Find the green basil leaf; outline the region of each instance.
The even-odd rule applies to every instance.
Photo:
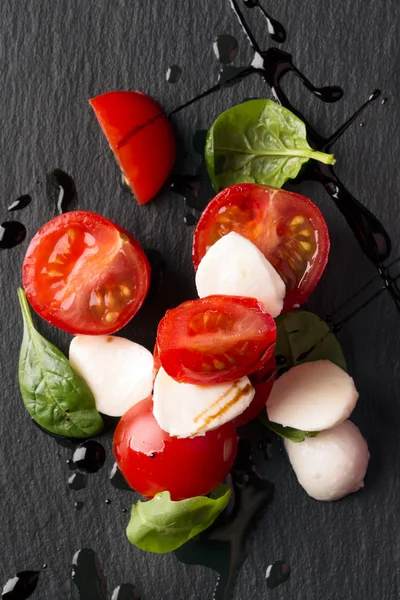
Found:
[[[220,115],[209,130],[206,142],[205,155],[208,172],[214,186],[217,191],[234,184],[247,182],[265,184],[280,187],[288,180],[297,176],[303,164],[311,158],[327,164],[335,164],[334,155],[315,151],[309,146],[306,136],[306,129],[304,123],[290,111],[271,100],[260,99],[246,102],[229,109]]]
[[[170,552],[178,548],[190,539],[209,527],[226,507],[230,497],[231,491],[229,487],[221,484],[210,497],[201,496],[179,501],[171,501],[169,491],[156,494],[153,499],[145,502],[138,501],[132,508],[131,517],[127,529],[127,536],[130,542],[142,550],[158,553]]]
[[[329,360],[346,371],[346,362],[339,342],[326,323],[313,313],[302,310],[295,310],[280,316],[276,319],[277,329],[277,339],[275,349],[275,355],[277,362],[277,372],[278,376],[290,368],[302,363],[320,360]]]
[[[26,297],[23,289],[18,289],[18,295],[24,322],[24,330],[19,363],[19,381],[21,393],[26,409],[35,421],[42,427],[52,433],[63,436],[78,438],[90,437],[100,432],[103,427],[103,421],[96,409],[93,395],[85,381],[75,372],[62,352],[40,335],[35,329]]]
[[[296,443],[303,442],[306,437],[313,437],[317,436],[319,432],[309,432],[303,431],[289,427],[286,427],[276,423],[270,421],[265,411],[263,414],[259,416],[259,420],[268,428],[276,434],[291,441]]]

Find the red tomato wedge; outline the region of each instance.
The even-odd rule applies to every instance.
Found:
[[[74,211],[56,217],[41,228],[30,243],[23,263],[23,285],[28,299],[35,311],[43,318],[59,328],[74,334],[111,334],[126,325],[136,313],[145,299],[150,283],[150,265],[139,243],[126,231],[111,221],[97,214],[84,211]]]
[[[328,228],[320,211],[309,199],[301,195],[276,188],[254,184],[238,184],[223,190],[210,202],[201,217],[194,233],[193,260],[195,270],[210,246],[223,236],[233,231],[247,238],[255,244],[279,273],[285,283],[287,291],[284,306],[285,312],[304,303],[316,286],[326,266],[330,247]]]
[[[180,500],[209,493],[219,485],[229,473],[236,455],[238,442],[234,426],[229,423],[204,435],[191,438],[173,438],[161,429],[153,415],[153,399],[150,397],[133,406],[123,417],[116,428],[113,441],[114,455],[121,472],[132,488],[142,495],[149,498],[162,491],[169,491],[173,500]]]
[[[89,100],[104,133],[113,151],[127,182],[132,189],[139,204],[143,205],[154,197],[167,179],[175,160],[176,150],[175,137],[169,120],[159,105],[150,97],[140,91],[116,91],[103,94]]]
[[[255,395],[251,403],[246,410],[233,421],[234,425],[237,427],[241,427],[258,416],[264,408],[270,395],[276,374],[276,363],[274,355],[272,355],[259,370],[249,375],[249,378],[255,390]]]
[[[256,299],[216,295],[183,303],[175,309],[169,310],[159,324],[156,343],[161,364],[167,373],[179,382],[203,385],[207,385],[236,380],[260,368],[273,353],[276,339],[276,327],[273,319]]]

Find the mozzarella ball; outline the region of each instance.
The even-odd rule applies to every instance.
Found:
[[[303,363],[292,368],[275,381],[267,403],[267,411],[270,421],[286,426],[306,431],[319,431],[328,429],[342,422],[349,417],[355,406],[358,398],[358,394],[353,379],[342,369],[327,359],[313,362]]]
[[[153,378],[153,356],[146,348],[127,339],[115,336],[99,336],[77,335],[70,344],[69,357],[72,366],[85,380],[94,395],[97,410],[105,415],[114,416],[122,416],[130,407],[151,395]]]
[[[284,443],[290,461],[300,484],[309,496],[317,500],[326,501],[337,500],[357,491],[364,486],[364,479],[367,469],[370,456],[367,444],[360,431],[351,421],[347,420],[331,429],[323,431],[313,438],[306,438],[304,442],[296,443],[285,439]]]
[[[278,316],[282,310],[286,290],[285,285],[279,274],[258,248],[246,238],[232,231],[218,240],[207,252],[199,264],[196,276],[196,284],[199,297],[204,297],[216,294],[251,297],[255,298],[263,304],[267,312],[273,317]]]
[[[255,392],[248,378],[243,377],[237,381],[204,386],[178,382],[168,375],[161,367],[154,382],[153,403],[153,414],[161,428],[172,436],[182,438],[201,435],[210,430],[215,429],[239,416],[250,404],[254,396]]]

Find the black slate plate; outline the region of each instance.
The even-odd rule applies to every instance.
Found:
[[[2,220],[19,220],[25,224],[29,239],[43,223],[54,216],[56,208],[46,189],[47,175],[58,167],[73,176],[77,189],[77,207],[100,212],[133,232],[145,247],[158,250],[166,261],[162,287],[123,333],[152,349],[157,322],[167,308],[195,295],[190,255],[192,229],[183,223],[188,210],[182,197],[167,191],[142,209],[119,184],[120,175],[87,103],[87,98],[111,89],[140,89],[153,95],[168,111],[215,83],[220,69],[211,46],[217,34],[233,34],[240,43],[235,65],[249,64],[252,53],[226,0],[143,1],[117,0],[36,0],[26,3],[3,0],[0,5],[1,109],[0,187],[3,205]],[[343,327],[339,337],[361,395],[354,417],[369,442],[372,458],[364,491],[332,505],[311,501],[299,486],[285,458],[278,453],[264,466],[264,473],[275,485],[275,497],[256,529],[249,557],[238,576],[235,599],[333,600],[337,598],[391,600],[400,596],[398,512],[400,452],[398,391],[400,374],[398,366],[400,318],[388,293],[383,294]],[[141,552],[128,544],[124,532],[129,515],[122,510],[131,504],[135,495],[113,488],[107,479],[113,463],[110,432],[100,439],[107,450],[106,466],[88,478],[88,486],[79,492],[67,489],[69,450],[33,426],[19,396],[16,367],[22,329],[15,291],[20,282],[20,267],[28,241],[1,253],[1,336],[2,411],[0,445],[1,512],[0,582],[5,583],[17,571],[43,569],[33,598],[45,600],[78,598],[70,577],[72,557],[82,547],[95,549],[108,581],[108,597],[123,582],[135,583],[145,599],[207,600],[212,597],[217,575],[209,569],[180,564],[174,555],[154,556]],[[384,5],[370,0],[344,0],[339,4],[326,1],[269,2],[268,10],[286,26],[288,37],[283,48],[292,52],[300,69],[317,85],[340,84],[346,92],[342,101],[326,105],[309,94],[291,74],[283,86],[293,102],[322,133],[328,134],[343,122],[378,86],[387,102],[376,101],[336,145],[337,172],[348,187],[387,227],[393,242],[393,259],[400,252],[397,147],[400,132],[398,46],[400,8],[397,0],[389,0]],[[295,187],[320,205],[329,225],[333,247],[329,266],[309,305],[323,317],[377,273],[360,250],[349,228],[323,189],[313,182]],[[192,144],[194,133],[208,127],[220,112],[247,97],[271,97],[271,91],[261,80],[252,78],[208,98],[173,118],[180,149],[176,172],[195,173],[201,161]],[[279,559],[291,565],[290,581],[272,591],[266,587],[266,567]],[[69,337],[41,322],[41,332],[66,351]],[[253,27],[263,49],[271,45],[263,20],[251,14]],[[32,202],[20,213],[7,214],[7,207],[23,194],[32,196]],[[183,71],[177,84],[166,82],[167,69],[176,63]],[[381,286],[377,279],[367,295]],[[74,502],[84,502],[81,510],[74,509]]]

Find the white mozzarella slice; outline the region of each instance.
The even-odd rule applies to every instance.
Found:
[[[271,264],[252,242],[232,231],[218,240],[207,252],[199,264],[196,276],[196,284],[199,297],[203,297],[216,294],[252,297],[260,301],[264,306],[267,312],[273,317],[278,316],[282,310],[286,289],[283,280]]]
[[[151,394],[153,377],[153,356],[146,348],[125,338],[113,336],[96,336],[78,335],[70,343],[69,358],[73,367],[85,380],[93,393],[98,411],[108,416],[121,416],[131,407]]]
[[[267,403],[267,412],[270,420],[285,426],[307,431],[319,431],[328,429],[342,422],[349,417],[355,406],[358,398],[358,394],[353,379],[343,370],[333,363],[327,360],[322,360],[302,364],[292,368],[275,382]]]
[[[172,436],[183,438],[201,435],[210,430],[217,428],[240,415],[250,404],[254,396],[254,390],[248,378],[244,377],[234,382],[205,386],[182,383],[177,382],[166,373],[161,367],[154,382],[153,401],[153,410],[154,416],[161,428]]]
[[[367,469],[370,456],[367,444],[359,430],[351,421],[347,420],[331,429],[323,431],[313,438],[306,438],[304,442],[295,443],[285,439],[285,446],[291,463],[300,484],[311,497],[318,500],[327,501],[337,500],[357,491],[364,486],[364,479]]]

